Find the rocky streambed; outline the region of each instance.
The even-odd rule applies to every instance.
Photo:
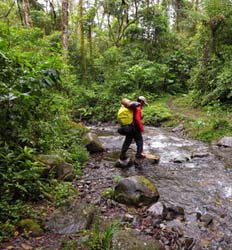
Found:
[[[168,132],[158,128],[147,127],[144,136],[145,153],[157,154],[161,156],[160,162],[156,164],[145,163],[138,169],[134,166],[127,169],[120,169],[116,170],[112,167],[119,153],[123,138],[117,134],[115,126],[106,128],[92,128],[98,134],[101,141],[107,150],[104,154],[101,163],[106,166],[101,174],[96,174],[98,176],[107,175],[113,171],[114,177],[118,176],[125,177],[136,175],[142,175],[153,181],[159,190],[160,196],[159,202],[171,211],[173,208],[173,214],[171,218],[164,218],[158,226],[163,231],[167,230],[173,232],[177,232],[176,235],[179,239],[186,242],[180,246],[176,243],[169,249],[206,249],[210,250],[217,249],[232,249],[232,212],[231,208],[232,202],[232,173],[230,167],[232,155],[232,148],[220,146],[216,143],[210,145],[194,140],[184,138],[180,133],[172,132]],[[153,228],[148,227],[143,231],[149,235],[156,226],[157,221],[153,221]],[[132,149],[128,154],[133,158],[135,146],[132,145]],[[183,218],[178,213],[179,210],[184,211]],[[172,245],[166,239],[166,245]]]
[[[148,160],[142,160],[125,168],[118,168],[114,166],[118,158],[121,146],[124,138],[118,134],[116,126],[99,126],[88,128],[95,133],[106,151],[100,153],[95,153],[83,168],[83,174],[72,182],[79,192],[77,200],[52,213],[47,224],[48,233],[35,237],[17,237],[10,242],[3,245],[1,249],[49,249],[54,250],[63,249],[81,249],[85,250],[89,248],[81,244],[86,237],[79,231],[84,228],[88,229],[96,216],[101,226],[113,221],[120,221],[120,229],[117,234],[113,236],[113,250],[190,250],[232,250],[232,214],[231,210],[232,200],[232,175],[231,168],[232,148],[227,140],[225,147],[216,143],[210,145],[194,140],[184,138],[181,134],[181,130],[166,131],[162,129],[151,127],[146,127],[144,135],[144,152],[161,156],[159,163],[155,164]],[[139,175],[154,183],[159,193],[159,199],[150,203],[145,203],[140,206],[127,205],[112,199],[111,195],[115,187],[123,180],[132,178],[133,182]],[[127,155],[134,159],[135,145],[132,145]],[[69,242],[75,243],[71,248]]]

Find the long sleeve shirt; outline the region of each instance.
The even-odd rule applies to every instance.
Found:
[[[135,108],[134,116],[134,120],[135,126],[139,128],[140,132],[144,132],[144,129],[142,121],[142,114],[141,109],[142,111],[142,106],[140,105]]]

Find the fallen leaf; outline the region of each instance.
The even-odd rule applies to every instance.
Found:
[[[6,249],[11,250],[15,248],[14,246],[10,245],[9,247],[8,245]]]
[[[32,250],[32,246],[24,244],[21,245],[23,249],[28,250]]]
[[[16,232],[15,230],[14,235],[16,238],[19,234],[19,232],[17,231]]]

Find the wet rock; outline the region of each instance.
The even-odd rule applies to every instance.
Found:
[[[134,218],[134,216],[130,214],[126,213],[123,218],[124,221],[129,222],[133,222]]]
[[[181,163],[190,161],[191,157],[191,155],[183,152],[184,153],[179,153],[173,160],[174,163]]]
[[[162,202],[158,202],[149,207],[147,211],[156,217],[158,217],[164,219],[167,215],[167,209],[164,204],[160,203]]]
[[[117,232],[116,232],[113,237],[113,241],[112,250],[165,250],[164,246],[158,241],[153,239],[146,239],[133,230],[123,231],[122,230]]]
[[[227,147],[232,147],[232,136],[227,136],[223,137],[220,141],[219,139],[218,145],[220,146]]]
[[[47,168],[44,171],[45,176],[52,172],[53,173],[55,173],[55,177],[58,179],[65,181],[72,181],[75,177],[74,169],[72,165],[64,161],[60,156],[56,155],[39,155],[37,160],[45,164]]]
[[[199,220],[200,220],[200,219],[202,215],[200,212],[197,212],[196,215],[196,219]]]
[[[193,248],[195,244],[195,240],[192,238],[191,238],[185,237],[187,238],[180,239],[180,240],[182,247],[181,249],[189,250],[193,249]]]
[[[172,231],[176,232],[178,235],[178,237],[182,237],[184,235],[183,231],[183,227],[181,226],[175,225],[177,226],[173,226],[172,229]]]
[[[180,220],[184,220],[185,219],[185,215],[184,210],[182,207],[178,206],[173,206],[175,207],[168,207],[167,210],[167,214],[166,219],[169,220],[173,220],[177,218],[182,219]]]
[[[47,226],[49,230],[55,233],[64,234],[70,234],[79,232],[82,229],[89,229],[93,221],[94,215],[96,211],[95,207],[91,206],[92,205],[80,204],[72,204],[74,205],[70,208],[66,208],[55,210],[48,222]]]
[[[156,218],[158,219],[154,219],[152,222],[152,226],[155,228],[159,228],[161,223],[162,223],[162,219],[160,218]]]
[[[135,216],[134,217],[134,218],[132,222],[132,225],[135,227],[139,227],[139,226],[141,222],[141,217],[137,215]]]
[[[137,206],[148,205],[159,200],[159,194],[157,189],[155,185],[143,176],[133,176],[131,177],[125,178],[123,179],[116,185],[115,190],[114,196],[116,201],[117,201],[124,204],[133,205]]]
[[[230,147],[220,147],[214,144],[212,144],[212,149],[214,154],[223,162],[225,167],[228,168],[232,168],[232,156],[231,158],[232,152],[232,148]]]
[[[118,159],[115,164],[114,166],[118,168],[125,168],[129,167],[133,165],[133,161],[129,158],[127,158],[127,159],[123,161],[123,160]]]
[[[88,133],[84,136],[83,141],[87,149],[90,153],[94,153],[103,152],[105,150],[103,145],[96,134],[90,132]]]
[[[201,221],[199,222],[202,222],[205,227],[209,226],[213,221],[213,217],[209,214],[205,214],[201,216],[199,220]]]
[[[178,133],[184,130],[184,125],[183,124],[179,124],[179,125],[172,129],[172,132],[177,132]]]
[[[209,156],[209,152],[193,152],[191,156],[191,158],[203,158]]]
[[[136,159],[135,158],[134,163],[135,168],[139,169],[143,169],[147,167],[149,167],[150,163],[149,160],[145,159]]]

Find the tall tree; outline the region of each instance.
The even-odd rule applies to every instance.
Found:
[[[83,81],[86,77],[86,63],[85,46],[84,32],[84,28],[83,5],[83,0],[79,0],[79,5],[78,3],[79,9],[78,7],[79,13],[79,21],[80,37],[80,41],[81,59],[81,78]]]
[[[67,57],[68,47],[68,0],[62,0],[62,42],[63,54],[65,57],[65,58]]]
[[[29,1],[27,0],[22,0],[23,9],[24,17],[25,26],[28,28],[30,28],[32,26],[32,22],[30,12],[30,8]]]
[[[120,42],[124,36],[125,32],[130,25],[135,22],[135,19],[133,18],[130,19],[129,16],[130,11],[129,10],[129,4],[125,1],[118,1],[120,0],[113,1],[105,0],[104,5],[103,3],[104,11],[107,15],[107,22],[110,36],[115,46],[118,47],[120,46]]]
[[[87,11],[86,16],[87,34],[88,43],[89,49],[89,60],[91,64],[91,69],[92,79],[95,80],[96,76],[95,68],[94,64],[93,55],[93,47],[92,30],[93,29],[95,22],[94,24],[94,20],[96,15],[96,1],[94,5]]]

